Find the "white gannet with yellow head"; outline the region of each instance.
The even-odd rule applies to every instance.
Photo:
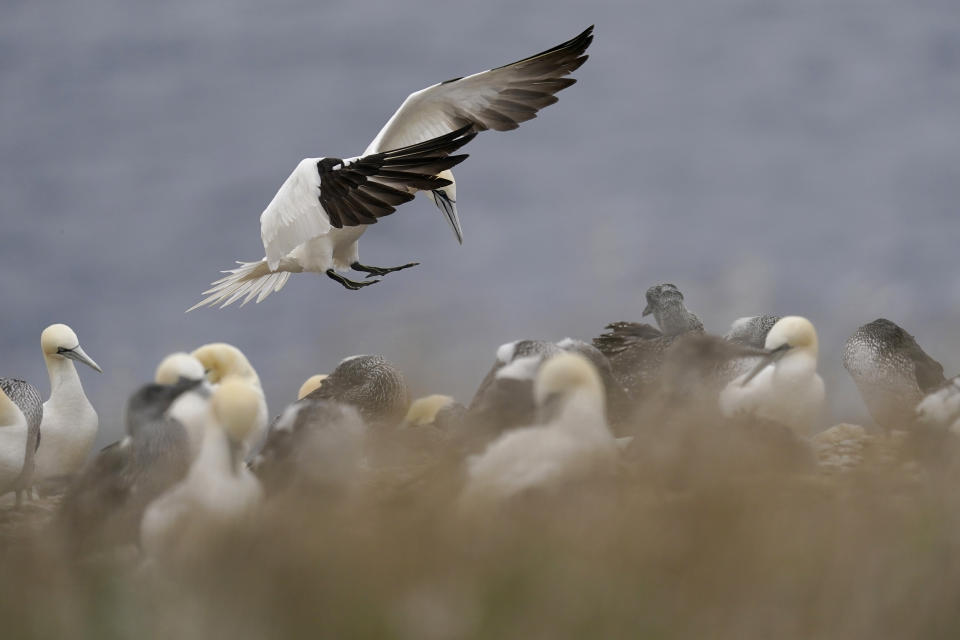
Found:
[[[154,383],[165,385],[176,385],[182,380],[202,380],[202,384],[180,395],[170,406],[166,414],[183,425],[187,433],[191,459],[198,453],[204,430],[212,386],[207,380],[204,366],[196,357],[184,352],[175,352],[165,357],[157,367],[154,377]]]
[[[589,360],[577,353],[561,353],[550,358],[538,371],[534,384],[534,393],[539,424],[506,432],[490,445],[485,452],[469,460],[467,485],[461,497],[463,505],[467,507],[508,499],[530,490],[550,490],[579,479],[613,472],[616,464],[618,449],[606,421],[604,389],[598,372]]]
[[[49,399],[43,404],[43,416],[40,428],[41,437],[36,456],[35,482],[57,477],[71,475],[78,471],[87,459],[96,436],[99,424],[97,413],[85,395],[74,362],[80,362],[102,373],[102,369],[84,351],[75,332],[65,324],[52,324],[41,333],[41,345],[49,377],[51,390]]]
[[[586,51],[593,39],[592,26],[570,40],[522,60],[463,77],[440,82],[410,94],[360,156],[350,158],[318,157],[302,159],[259,217],[265,257],[258,261],[241,263],[203,293],[208,296],[192,308],[217,305],[227,306],[238,300],[259,302],[285,285],[291,273],[314,272],[323,274],[353,291],[380,281],[371,278],[418,265],[412,262],[398,267],[372,267],[360,263],[357,242],[367,228],[422,191],[429,195],[448,221],[458,241],[462,243],[462,231],[457,211],[456,186],[451,169],[468,156],[452,154],[482,130],[512,130],[558,100],[555,94],[576,82],[568,76],[587,60]],[[364,281],[354,281],[339,272],[350,269],[366,274]]]
[[[16,489],[16,485],[24,466],[27,455],[28,429],[28,420],[22,411],[0,387],[0,496]]]
[[[201,554],[208,537],[251,516],[262,500],[263,493],[259,483],[244,463],[244,454],[258,426],[262,391],[248,380],[231,375],[220,382],[212,394],[200,450],[184,479],[149,505],[144,514],[141,526],[141,541],[143,550],[149,557],[188,559]]]
[[[248,440],[248,453],[257,449],[262,443],[266,435],[268,423],[268,411],[266,402],[259,377],[247,358],[237,347],[226,343],[208,343],[194,350],[190,355],[199,361],[204,369],[207,380],[215,387],[223,380],[229,377],[237,377],[245,381],[257,390],[260,395],[260,403],[253,434]]]
[[[752,415],[788,426],[805,435],[820,419],[823,411],[825,394],[823,381],[817,372],[818,340],[815,328],[809,320],[800,316],[787,316],[776,322],[767,335],[765,342],[767,353],[751,371],[732,380],[720,393],[720,407],[724,415],[730,417],[740,414]]]

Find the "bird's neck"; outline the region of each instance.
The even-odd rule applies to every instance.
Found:
[[[605,411],[602,398],[598,398],[587,394],[574,394],[568,400],[562,411],[557,425],[561,428],[581,436],[602,437],[610,437],[610,432],[606,422]]]
[[[215,474],[219,476],[233,476],[240,472],[243,462],[243,452],[242,447],[236,447],[227,436],[223,429],[216,425],[207,425],[197,458],[194,463],[194,475],[197,471],[202,474]]]
[[[702,330],[703,326],[697,316],[689,312],[682,300],[663,301],[655,312],[655,318],[657,323],[664,335],[676,335],[695,330]]]
[[[49,377],[51,391],[49,401],[53,402],[70,401],[80,398],[86,399],[79,377],[73,362],[64,358],[45,355],[45,359]]]

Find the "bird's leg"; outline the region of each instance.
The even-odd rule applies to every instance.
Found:
[[[368,274],[365,278],[369,278],[375,276],[383,276],[389,273],[420,265],[418,262],[409,263],[401,266],[384,268],[380,267],[367,266],[357,262],[355,262],[350,265],[353,270],[364,272]]]
[[[374,280],[359,282],[350,280],[332,269],[328,269],[325,273],[329,277],[339,283],[346,288],[350,290],[356,290],[379,282],[379,280]]]

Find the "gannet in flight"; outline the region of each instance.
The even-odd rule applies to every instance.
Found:
[[[365,266],[359,262],[357,242],[367,226],[394,212],[396,207],[413,199],[418,190],[428,192],[453,229],[458,241],[462,243],[462,232],[456,208],[456,184],[450,169],[468,156],[450,155],[486,128],[502,131],[517,128],[519,123],[534,118],[541,109],[557,101],[556,93],[576,82],[568,76],[589,57],[583,53],[593,40],[592,26],[573,39],[541,53],[501,67],[439,83],[409,95],[361,155],[353,158],[306,158],[299,163],[261,215],[261,234],[266,256],[256,262],[241,262],[203,294],[208,296],[187,311],[206,305],[224,307],[242,298],[244,304],[255,298],[257,303],[284,286],[291,273],[310,272],[323,273],[352,291],[380,280],[354,281],[337,272],[351,269],[367,273],[368,278],[412,267],[418,263],[386,268]]]

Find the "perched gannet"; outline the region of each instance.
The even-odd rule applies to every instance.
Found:
[[[658,384],[665,353],[679,336],[703,333],[703,325],[699,318],[685,307],[683,294],[673,284],[661,284],[649,288],[646,293],[647,305],[643,311],[642,316],[653,315],[660,330],[644,323],[626,322],[617,322],[606,325],[607,332],[594,339],[593,343],[609,360],[615,377],[632,400],[640,400],[649,395]]]
[[[728,417],[744,414],[779,423],[804,433],[816,424],[822,414],[824,399],[824,383],[817,373],[818,343],[816,330],[810,321],[800,316],[787,316],[778,321],[767,335],[765,346],[768,353],[751,371],[732,380],[720,394],[720,406],[724,415]]]
[[[256,431],[260,418],[262,391],[249,380],[232,376],[223,380],[213,392],[201,449],[184,479],[152,502],[144,513],[141,525],[141,546],[147,556],[153,558],[189,559],[202,552],[206,537],[251,515],[262,500],[262,490],[259,483],[243,462],[248,440]]]
[[[504,433],[481,454],[469,459],[467,484],[461,497],[464,506],[471,507],[511,498],[532,490],[555,490],[570,482],[583,479],[594,474],[612,472],[616,464],[618,448],[605,420],[604,393],[601,380],[595,368],[585,357],[574,353],[563,353],[550,357],[538,371],[534,387],[539,425],[514,430]]]
[[[960,436],[960,376],[956,376],[926,396],[916,407],[916,415],[922,424],[947,430]]]
[[[97,413],[85,395],[73,361],[82,362],[102,374],[102,369],[84,352],[74,331],[64,324],[52,324],[41,333],[41,345],[49,376],[51,391],[48,400],[44,403],[39,446],[37,450],[34,483],[70,475],[78,471],[86,460],[96,436],[99,424]]]
[[[0,386],[0,495],[17,490],[19,499],[19,487],[18,482],[24,469],[24,465],[27,455],[29,427],[28,420],[21,409],[7,394],[2,386]]]
[[[86,552],[101,546],[135,542],[139,539],[138,529],[143,512],[149,502],[181,480],[189,468],[191,457],[186,429],[180,422],[169,416],[170,407],[181,397],[202,385],[202,381],[181,377],[173,384],[146,384],[128,398],[125,413],[126,437],[101,450],[82,470],[66,495],[58,513],[59,524],[75,552]]]
[[[337,272],[350,269],[367,273],[367,279],[417,265],[412,263],[390,268],[369,267],[359,262],[357,242],[366,228],[421,191],[427,191],[447,218],[459,242],[463,237],[457,212],[455,181],[450,169],[465,159],[466,155],[450,156],[481,130],[513,130],[519,123],[536,117],[537,111],[557,101],[555,94],[576,81],[566,77],[586,61],[585,51],[593,39],[592,26],[573,39],[541,53],[502,67],[436,84],[410,95],[391,117],[361,156],[344,160],[337,158],[310,158],[302,160],[261,215],[261,234],[266,256],[259,261],[242,263],[204,293],[209,296],[193,307],[220,304],[224,307],[243,297],[244,304],[255,298],[257,302],[283,287],[291,273],[310,271],[324,274],[352,291],[379,281],[354,282]]]
[[[201,383],[191,387],[176,398],[167,411],[167,416],[181,424],[186,431],[192,460],[199,450],[203,434],[212,386],[207,379],[204,365],[195,357],[184,352],[176,352],[165,357],[157,367],[153,381],[158,384],[172,385],[182,380],[193,380]]]
[[[458,421],[467,409],[450,396],[439,394],[433,394],[419,398],[412,402],[405,416],[401,426],[407,428],[417,428],[432,427],[440,431],[448,431],[450,421]]]
[[[366,425],[355,407],[335,401],[308,395],[287,407],[271,427],[266,441],[252,468],[268,494],[273,494],[287,488],[311,491],[342,491],[348,489],[355,479],[361,467],[366,435]]]
[[[0,388],[23,414],[27,421],[27,431],[21,472],[13,488],[16,493],[16,503],[18,507],[22,502],[22,493],[25,489],[29,491],[32,484],[35,467],[35,457],[40,439],[40,428],[43,416],[43,402],[38,388],[26,381],[15,378],[0,378]],[[6,484],[0,480],[0,490],[4,491]],[[15,432],[6,432],[8,437]]]
[[[729,331],[723,336],[726,340],[756,348],[763,348],[768,332],[781,318],[780,316],[764,314],[764,315],[741,317],[733,322]]]
[[[303,398],[307,395],[321,386],[324,380],[329,377],[328,374],[316,374],[307,378],[298,390],[297,398],[298,400]]]
[[[843,353],[843,364],[853,379],[873,419],[886,430],[907,429],[912,424],[915,408],[925,395],[935,390],[945,383],[942,366],[919,347],[913,336],[891,321],[881,318],[858,328],[846,342]]]
[[[244,354],[235,346],[225,343],[208,343],[194,350],[190,355],[198,360],[205,370],[207,380],[215,386],[228,377],[238,377],[246,382],[259,391],[260,399],[257,419],[252,436],[246,440],[251,451],[256,451],[266,436],[269,416],[266,401],[258,375]]]
[[[372,428],[392,427],[398,425],[407,411],[409,404],[409,397],[406,382],[398,369],[379,355],[356,355],[343,359],[330,375],[325,379],[319,387],[308,394],[304,399],[325,400],[333,400],[356,407],[367,424]]]

